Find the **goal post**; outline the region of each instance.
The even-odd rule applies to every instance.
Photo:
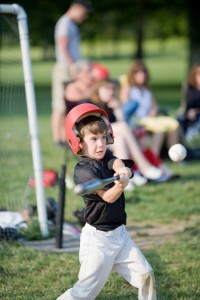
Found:
[[[36,100],[35,95],[34,84],[32,74],[32,69],[30,55],[29,37],[28,32],[27,17],[26,13],[22,7],[17,4],[8,5],[6,4],[0,4],[0,14],[11,14],[16,15],[18,22],[19,37],[20,41],[22,61],[24,81],[25,85],[26,102],[27,108],[28,117],[29,131],[31,143],[31,147],[33,164],[34,174],[36,185],[36,195],[38,216],[41,232],[44,237],[48,236],[48,230],[47,211],[46,207],[45,194],[43,182],[43,171],[39,138],[38,128],[37,121]]]

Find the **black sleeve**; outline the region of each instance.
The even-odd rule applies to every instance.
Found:
[[[92,166],[84,166],[84,167],[77,164],[74,171],[74,181],[76,185],[85,183],[93,180],[102,178],[101,174],[99,174],[97,169],[93,168],[90,167]],[[82,196],[85,201],[98,201],[102,202],[103,200],[95,193],[90,193],[83,196]],[[108,186],[106,186],[101,189],[106,190],[108,189]]]
[[[107,150],[105,157],[106,157],[107,161],[107,163],[109,170],[113,170],[113,167],[114,161],[118,158],[114,156],[111,151]]]
[[[83,167],[78,164],[77,164],[74,171],[74,181],[76,185],[78,184],[82,184],[87,182],[93,180],[101,178],[97,173],[95,168],[91,168],[90,166],[85,166]]]
[[[118,158],[116,157],[109,151],[107,151],[106,154],[108,158],[108,168],[111,170],[113,170],[113,167],[114,161]],[[125,166],[131,169],[133,167],[134,163],[134,161],[130,159],[120,159],[124,162]]]

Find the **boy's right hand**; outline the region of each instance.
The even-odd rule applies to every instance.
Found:
[[[124,169],[123,171],[122,168],[113,175],[120,175],[119,180],[114,181],[115,185],[109,189],[107,190],[97,190],[96,193],[105,201],[109,203],[113,203],[114,202],[120,197],[123,192],[125,188],[128,184],[129,182],[129,178],[128,174],[123,174],[126,173]]]

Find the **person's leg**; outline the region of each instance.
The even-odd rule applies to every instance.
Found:
[[[171,146],[180,142],[180,137],[179,128],[175,130],[168,133],[167,134],[167,148],[169,149]]]
[[[124,234],[123,238],[124,242],[124,246],[119,253],[115,260],[114,269],[126,279],[130,284],[138,289],[138,299],[143,300],[157,300],[154,274],[152,268],[140,250],[129,236],[124,226]]]
[[[162,171],[157,168],[153,167],[150,163],[145,157],[141,150],[139,145],[136,140],[129,127],[126,122],[114,122],[116,123],[112,123],[112,126],[115,138],[115,141],[112,147],[115,156],[122,159],[126,159],[131,157],[136,163],[139,169],[142,174],[143,175],[149,179],[157,179],[162,175]]]
[[[65,118],[65,114],[59,111],[53,111],[52,113],[51,120],[52,128],[53,140],[55,144],[61,142],[61,141],[64,142],[66,141],[66,137],[64,127]]]
[[[64,82],[66,82],[70,79],[69,72],[66,66],[58,64],[55,64],[53,69],[52,78],[52,114],[51,119],[52,131],[53,139],[54,143],[65,142],[66,140],[64,126],[66,111],[66,107],[64,97]]]
[[[159,156],[164,142],[166,134],[163,132],[156,132],[158,133],[154,133],[152,137],[152,144],[151,148],[154,153],[158,156]]]
[[[86,224],[82,229],[80,249],[79,256],[81,266],[79,274],[79,280],[75,283],[73,287],[69,289],[56,300],[94,300],[101,290],[105,284],[108,277],[112,269],[115,258],[121,247],[119,240],[112,236],[115,232],[105,232],[99,231],[90,225]]]

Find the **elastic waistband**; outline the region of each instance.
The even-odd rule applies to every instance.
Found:
[[[93,226],[87,223],[85,224],[85,228],[93,232],[95,232],[102,235],[107,236],[112,236],[117,235],[121,232],[124,231],[125,227],[126,226],[122,225],[113,230],[109,231],[102,231],[97,229]]]

